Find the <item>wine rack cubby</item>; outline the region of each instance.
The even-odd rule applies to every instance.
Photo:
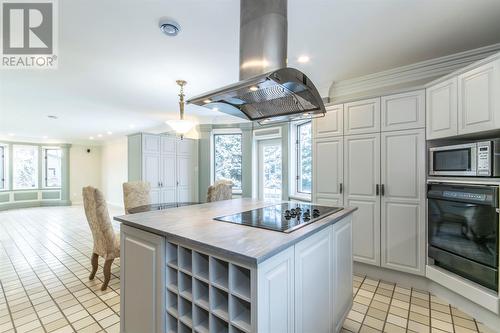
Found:
[[[167,242],[166,249],[166,331],[170,333],[176,332],[221,333],[225,332],[234,333],[252,333],[252,296],[251,269],[211,255],[206,254],[172,242]]]

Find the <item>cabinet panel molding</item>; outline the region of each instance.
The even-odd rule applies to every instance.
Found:
[[[312,198],[313,202],[334,202],[341,206],[343,202],[343,148],[343,137],[333,137],[331,138],[325,138],[313,139],[313,174],[313,191]]]
[[[279,332],[294,332],[294,248],[292,247],[282,252],[259,265],[258,270],[258,316],[259,320],[258,325],[258,332],[268,333]]]
[[[421,128],[425,127],[425,90],[419,90],[411,92],[387,96],[383,96],[381,99],[381,131],[387,131],[400,130],[417,128]]]
[[[375,98],[373,99],[363,100],[344,104],[344,132],[346,135],[370,133],[375,133],[380,131],[380,98]]]
[[[328,137],[335,136],[343,136],[343,117],[344,107],[342,103],[338,105],[330,106],[326,107],[326,113],[325,117],[317,118],[313,119],[313,137],[318,138]]]
[[[484,65],[462,74],[458,76],[458,130],[459,134],[467,134],[496,129],[500,128],[500,105],[498,96],[500,89],[500,59]]]
[[[382,135],[382,156],[381,160],[382,166],[381,181],[385,188],[384,194],[381,198],[381,242],[382,254],[381,258],[382,266],[388,268],[414,274],[425,275],[425,244],[426,240],[425,229],[425,201],[426,197],[425,174],[425,159],[426,147],[423,129],[384,133]]]
[[[458,123],[457,78],[455,77],[426,89],[426,121],[427,139],[434,139],[458,135]]]

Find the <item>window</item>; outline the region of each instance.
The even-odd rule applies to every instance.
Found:
[[[32,189],[38,187],[38,146],[27,146],[15,145],[13,148],[13,189]]]
[[[62,153],[60,149],[52,148],[48,148],[44,150],[45,154],[44,158],[45,160],[45,167],[44,171],[45,181],[44,187],[61,187],[61,167]]]
[[[300,195],[311,195],[312,179],[312,132],[311,121],[297,124],[295,128],[296,130],[295,136],[296,138],[296,193]]]
[[[5,162],[5,146],[0,146],[0,190],[1,190],[5,189],[6,185]]]
[[[234,184],[233,189],[235,191],[241,191],[242,173],[242,135],[239,133],[225,133],[221,134],[213,134],[213,168],[214,172],[213,177],[214,181],[222,179],[227,179],[232,180]]]

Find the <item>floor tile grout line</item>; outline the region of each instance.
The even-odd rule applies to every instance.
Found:
[[[455,330],[454,317],[452,309],[451,304],[448,304],[449,309],[450,311],[450,315],[452,322],[452,327],[453,333],[455,333]]]
[[[382,333],[383,331],[384,333],[387,322],[387,319],[389,315],[390,311],[390,307],[391,307],[394,296],[395,290],[397,285],[398,284],[394,283],[394,287],[392,291],[390,301],[388,305],[387,314],[386,312],[384,323],[382,329]]]
[[[4,250],[7,255],[7,257],[11,263],[12,266],[17,276],[29,302],[35,313],[42,328],[44,332],[47,332],[42,322],[38,312],[35,307],[25,287],[23,282],[19,275],[18,271],[13,263],[11,258],[8,253],[4,243],[0,243]],[[17,328],[14,321],[12,316],[11,315],[12,323],[12,324],[16,332],[17,332]],[[14,240],[12,240],[12,241],[17,248],[17,246]],[[27,261],[30,266],[32,265]],[[7,303],[7,299],[6,297],[6,301]],[[9,307],[9,311],[11,310]],[[21,325],[22,326],[25,324]]]
[[[53,254],[51,250],[37,240],[38,243],[42,244],[42,246],[46,248],[52,255],[55,258],[84,285],[89,290],[106,305],[106,307],[110,309],[113,313],[117,315],[116,311],[103,300],[99,296],[93,289],[88,286],[69,268],[60,260]],[[57,278],[68,291],[77,301],[85,310],[98,324],[102,329],[104,329],[100,323],[87,309],[78,298],[66,285],[53,270],[49,268],[56,276]],[[40,257],[42,261],[44,261],[47,266],[50,267],[43,258]],[[63,312],[64,317],[67,319],[67,315]],[[26,225],[25,227],[21,222],[21,226],[26,229]],[[21,237],[25,239],[22,235]],[[73,258],[72,256],[73,260],[76,260]],[[70,246],[72,245],[67,244]]]
[[[41,259],[56,278],[64,287],[77,301],[85,310],[98,324],[102,329],[102,327],[99,323],[94,317],[87,309],[78,299],[69,288],[67,288],[63,281],[60,278],[52,269],[48,263],[40,256],[38,257]],[[77,332],[77,331],[64,312],[46,287],[42,280],[40,279],[44,287],[58,309],[59,309],[63,316],[74,331]],[[40,318],[40,322],[46,333],[46,330]],[[39,278],[35,270],[32,269],[33,273]],[[23,236],[21,236],[26,243],[29,244]],[[38,311],[33,307],[38,317]],[[31,267],[32,266],[26,258],[25,259]],[[25,257],[24,253],[19,250],[21,254]],[[25,225],[20,224],[24,229]],[[28,245],[32,250],[33,250],[32,246]],[[15,239],[11,236],[10,236],[13,241]],[[15,246],[19,248],[17,244]]]
[[[63,238],[57,235],[51,235],[52,237],[56,237],[62,242],[63,242],[77,251],[82,255],[85,256],[90,262],[91,257],[86,254],[73,245],[68,242]],[[53,240],[49,238],[49,242],[50,241],[54,244],[60,248],[60,245]],[[67,252],[63,250],[65,253],[79,263],[73,256]],[[77,242],[79,242],[79,240],[71,236],[67,236],[69,237]],[[113,277],[118,278],[117,274],[111,273]],[[80,264],[83,268],[87,269],[90,272],[84,265]],[[115,267],[120,267],[115,263],[114,263]],[[103,265],[99,264],[99,267],[103,268]],[[45,230],[49,230],[45,227],[44,228]]]
[[[60,245],[56,243],[49,239],[53,244],[59,248],[59,249],[70,257],[80,266],[88,272],[90,273],[90,270],[89,270],[79,261],[66,251],[60,247]],[[58,259],[58,261],[66,267],[70,272],[74,274],[76,278],[84,283],[84,281],[73,273],[73,270],[67,267],[62,261]],[[62,240],[63,241],[69,246],[74,247],[66,241]],[[110,286],[109,287],[112,291],[117,292],[115,291],[117,290]],[[52,253],[52,251],[46,247],[47,246],[41,245],[44,247],[50,252]],[[114,274],[112,274],[116,279],[120,278]],[[102,281],[97,275],[96,277],[97,279],[102,282]],[[90,261],[90,257],[87,257],[89,261]],[[84,254],[78,250],[82,255]],[[100,299],[99,295],[95,294],[99,297]],[[113,310],[115,313],[117,312]]]
[[[407,315],[408,316],[407,319],[406,327],[405,329],[407,333],[409,330],[409,326],[411,310],[412,303],[411,303],[413,295],[413,287],[411,287],[410,290],[409,300],[408,303],[409,303]],[[430,325],[429,327],[429,333],[431,330]],[[429,310],[430,312],[430,309]]]
[[[370,304],[368,306],[367,312],[365,313],[362,321],[361,322],[360,331],[362,328],[365,320],[368,315],[368,311],[375,297],[377,289],[378,289],[380,283],[380,279],[377,283],[377,285],[374,292],[373,293],[372,299],[370,300]],[[361,290],[361,286],[362,286],[361,284],[360,288]]]
[[[0,278],[0,287],[2,288],[2,292],[4,296],[7,310],[9,314],[9,316],[11,320],[12,327],[14,330],[14,332],[17,332],[17,330],[14,324],[14,320],[13,317],[9,304],[9,302],[6,295],[5,294],[5,290],[2,282]],[[3,248],[2,242],[0,240],[0,244]]]

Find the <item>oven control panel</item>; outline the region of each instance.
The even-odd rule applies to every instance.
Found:
[[[442,193],[443,197],[455,199],[469,200],[484,201],[486,200],[486,196],[485,194],[475,193],[461,192],[447,191],[443,191]]]
[[[490,176],[491,174],[491,160],[490,162],[491,154],[491,142],[479,142],[477,145],[477,175],[480,176]]]

